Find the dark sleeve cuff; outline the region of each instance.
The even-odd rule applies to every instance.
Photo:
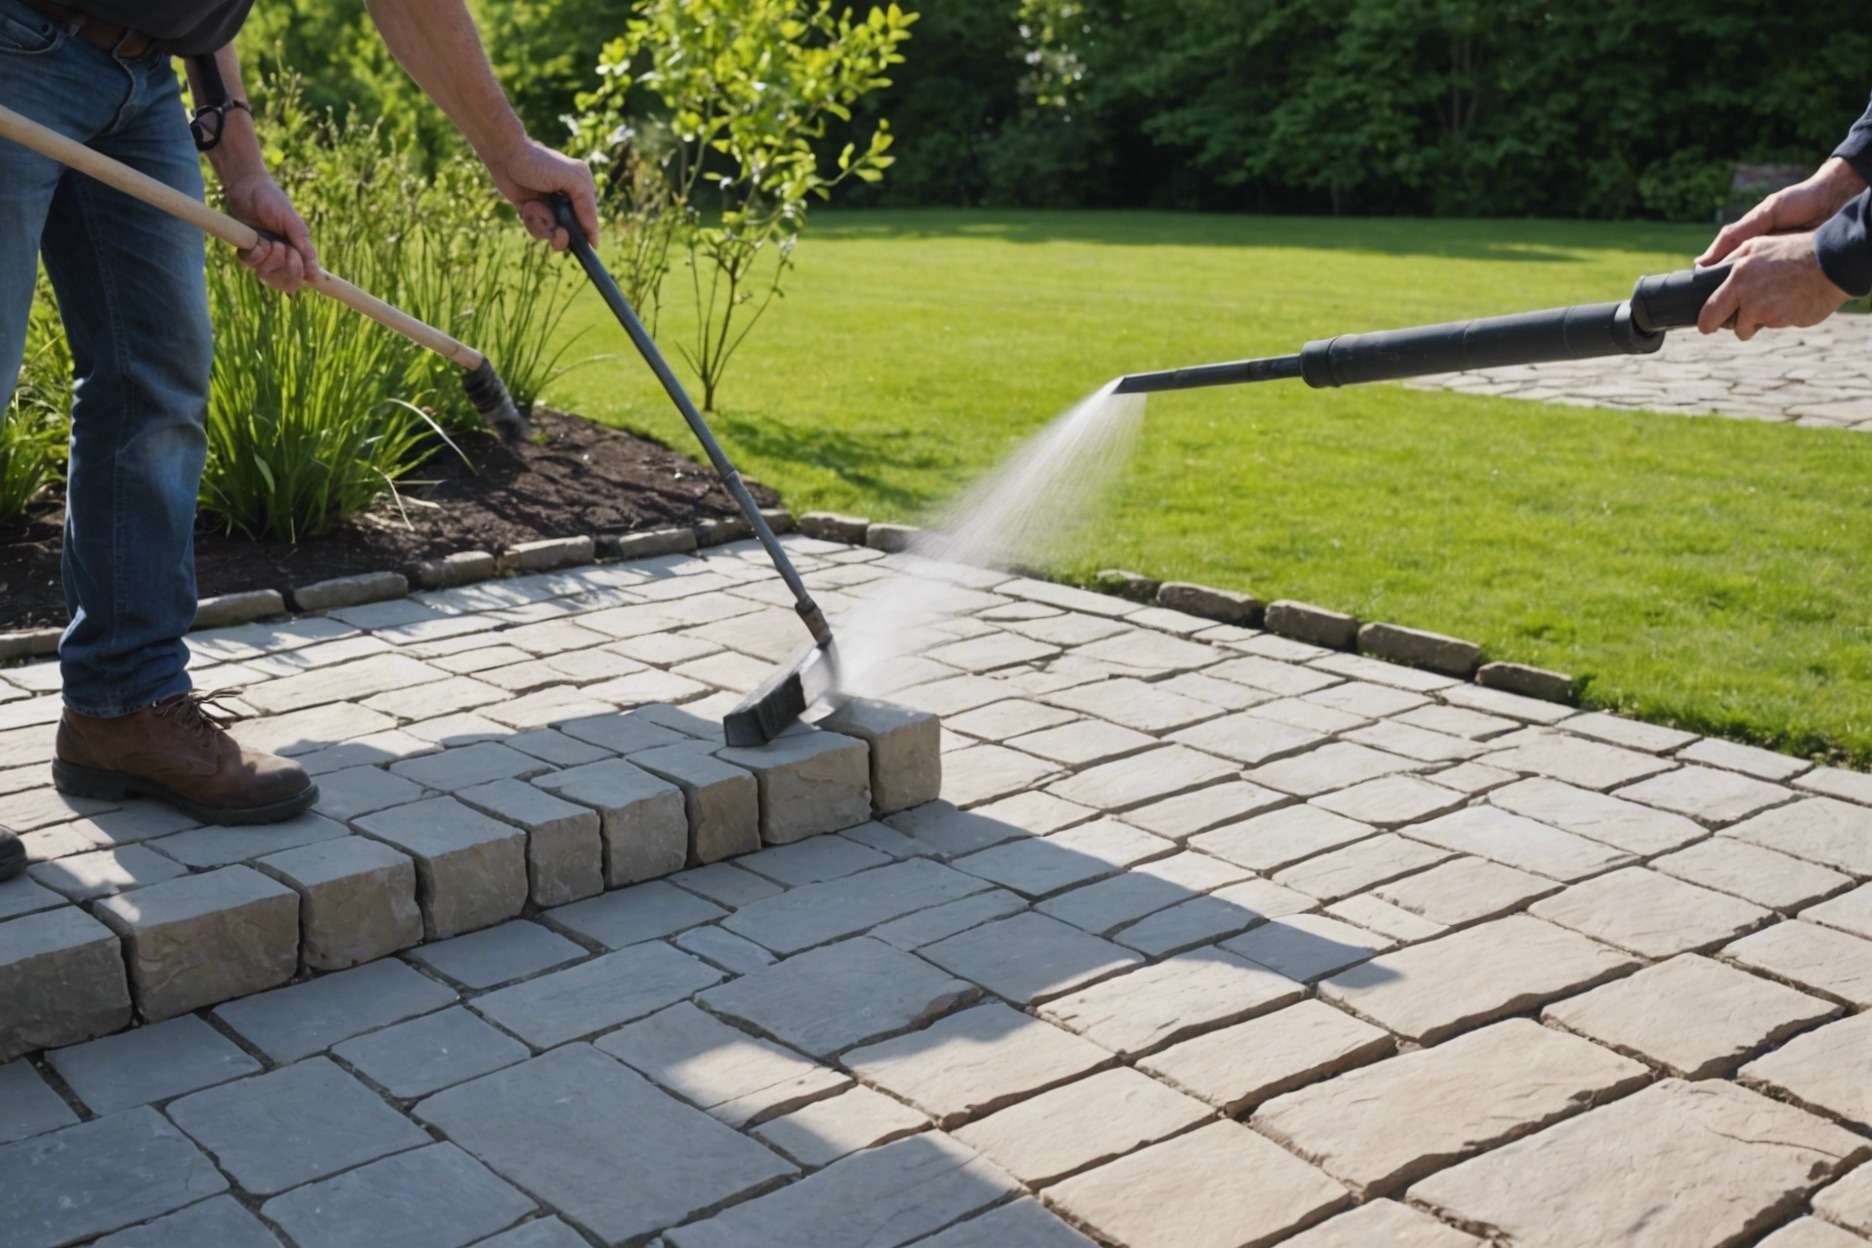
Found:
[[[1863,179],[1872,184],[1872,105],[1853,126],[1844,142],[1832,154],[1846,160]]]
[[[1872,190],[1858,194],[1817,230],[1814,237],[1815,252],[1820,266],[1830,281],[1851,296],[1862,297],[1872,292]]]

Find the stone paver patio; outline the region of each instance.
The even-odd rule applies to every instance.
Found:
[[[1637,409],[1693,415],[1715,414],[1745,419],[1872,432],[1872,317],[1841,313],[1812,328],[1766,330],[1744,343],[1727,334],[1705,337],[1690,329],[1670,333],[1658,353],[1481,370],[1424,378],[1407,384],[1413,387],[1595,407]]]
[[[0,1063],[0,1242],[8,1246],[295,1245],[988,1248],[1457,1245],[1853,1245],[1872,1233],[1872,777],[1544,702],[1073,588],[788,537],[835,619],[915,575],[954,583],[885,697],[940,718],[944,799],[871,820],[865,751],[802,745],[791,768],[705,764],[711,716],[793,647],[798,628],[758,548],[571,569],[191,637],[203,686],[240,685],[244,740],[297,754],[321,776],[320,813],[271,831],[201,828],[153,806],[66,802],[45,787],[57,678],[49,664],[0,669],[0,824],[21,830],[37,863],[0,892],[0,1025],[33,960],[57,955],[70,1024],[98,1037]],[[212,981],[146,974],[181,948],[213,961]],[[122,994],[125,948],[142,1026]]]

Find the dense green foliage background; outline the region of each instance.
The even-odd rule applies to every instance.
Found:
[[[1734,161],[1819,162],[1863,108],[1872,77],[1872,36],[1861,0],[1604,0],[1588,6],[1552,0],[942,0],[926,4],[894,86],[861,105],[858,128],[887,116],[899,137],[897,169],[869,197],[872,204],[1186,207],[1375,214],[1709,218],[1723,199]],[[438,151],[452,141],[444,124],[393,66],[356,0],[295,0],[258,7],[243,40],[250,56],[282,57],[307,75],[314,103],[382,115]],[[560,140],[577,91],[591,85],[600,50],[635,10],[630,0],[475,0],[496,68],[538,137]]]

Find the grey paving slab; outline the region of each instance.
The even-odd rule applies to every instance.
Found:
[[[666,1089],[731,1126],[738,1127],[781,1114],[843,1091],[852,1082],[847,1074],[813,1062],[772,1042],[747,1034],[684,1002],[606,1034],[594,1043],[596,1048],[622,1061]]]
[[[418,1098],[529,1058],[531,1049],[460,1007],[452,1007],[356,1037],[333,1047],[334,1055],[397,1098]]]
[[[1050,1213],[1033,1198],[1023,1198],[962,1222],[936,1235],[917,1242],[919,1248],[998,1248],[1017,1244],[1025,1248],[1092,1248],[1092,1242]]]
[[[341,822],[354,816],[420,799],[424,795],[423,786],[376,766],[361,765],[323,773],[318,779],[319,798],[313,810]]]
[[[1781,806],[1724,829],[1724,834],[1863,878],[1872,876],[1872,809],[1829,797],[1816,797]]]
[[[1051,785],[1048,791],[1061,798],[1111,812],[1119,812],[1235,776],[1240,768],[1228,761],[1178,745],[1168,745],[1130,757],[1088,768]]]
[[[423,945],[411,950],[407,956],[471,989],[486,989],[587,957],[586,949],[538,924],[527,920],[514,920],[498,926],[440,942]]]
[[[660,938],[686,928],[717,919],[728,913],[707,900],[659,880],[611,892],[549,911],[550,922],[612,950]]]
[[[25,875],[0,884],[0,921],[67,905],[67,899],[58,893],[42,886]]]
[[[570,1226],[556,1217],[548,1217],[526,1222],[515,1228],[477,1242],[476,1248],[587,1248],[588,1241]]]
[[[733,975],[745,974],[770,965],[777,960],[775,955],[762,947],[719,926],[709,925],[685,930],[672,938],[671,943],[680,949],[718,965]]]
[[[171,1120],[211,1154],[244,1190],[257,1196],[269,1196],[383,1156],[429,1143],[428,1135],[327,1058],[315,1057],[284,1068],[192,1094],[171,1103],[166,1110]]]
[[[1033,898],[1041,898],[1088,881],[1116,874],[1135,863],[1174,852],[1176,844],[1114,819],[1100,819],[1042,837],[1028,838],[953,860],[956,869]]]
[[[1004,890],[990,889],[882,924],[869,934],[904,950],[913,950],[981,925],[1019,912],[1026,908],[1025,899]]]
[[[1030,1187],[1041,1187],[1125,1154],[1213,1118],[1212,1108],[1132,1069],[1117,1066],[1055,1088],[971,1122],[956,1131],[957,1140],[981,1152]]]
[[[990,886],[981,879],[925,859],[915,859],[879,867],[842,879],[806,885],[744,907],[723,921],[723,926],[783,955],[856,934],[901,916],[986,890]]]
[[[731,863],[710,863],[668,877],[670,882],[706,898],[727,909],[735,909],[781,892],[782,886]],[[878,861],[891,861],[888,856],[880,855]],[[800,844],[813,845],[820,838]]]
[[[772,846],[738,859],[735,867],[754,872],[785,887],[795,887],[843,877],[893,861],[889,855],[839,836],[818,836],[786,845]]]
[[[56,1248],[165,1214],[226,1190],[229,1183],[190,1140],[151,1108],[139,1108],[0,1146],[0,1227],[6,1228],[9,1248]],[[73,1176],[94,1175],[104,1181],[73,1183]]]
[[[1296,1248],[1364,1248],[1368,1245],[1384,1245],[1388,1248],[1478,1248],[1481,1241],[1394,1200],[1383,1199],[1369,1202],[1318,1225],[1286,1242]]]
[[[31,879],[75,901],[83,901],[128,891],[184,874],[186,869],[171,859],[137,844],[66,856],[52,861],[35,863],[27,870]]]
[[[1527,1135],[1593,1104],[1641,1087],[1650,1079],[1646,1067],[1579,1038],[1544,1028],[1527,1019],[1512,1019],[1437,1046],[1381,1061],[1267,1101],[1252,1115],[1254,1128],[1316,1163],[1365,1198],[1396,1194],[1411,1182],[1481,1150]]]
[[[1654,870],[1788,914],[1848,887],[1852,879],[1837,871],[1737,839],[1717,836],[1655,859],[1650,864]]]
[[[692,1225],[677,1228],[665,1236],[672,1248],[739,1248],[757,1242],[768,1248],[898,1248],[1007,1197],[1018,1189],[1005,1173],[946,1135],[927,1132],[849,1156],[806,1179]]]
[[[954,1013],[916,1031],[849,1051],[841,1061],[861,1079],[902,1099],[929,1116],[939,1127],[950,1128],[1113,1063],[1110,1053],[1062,1029],[993,1001]]]
[[[437,1094],[419,1103],[414,1112],[518,1188],[534,1196],[605,1245],[639,1243],[658,1230],[765,1187],[795,1172],[791,1165],[760,1144],[670,1097],[624,1065],[586,1045],[572,1045]]]
[[[1872,1151],[1872,1144],[1814,1116],[1721,1081],[1666,1081],[1419,1181],[1408,1192],[1413,1203],[1512,1236],[1515,1243],[1550,1248],[1625,1242],[1710,1243],[1742,1240],[1792,1209],[1813,1190]],[[1666,1189],[1679,1193],[1673,1200],[1658,1199]],[[1612,1139],[1625,1141],[1623,1148],[1604,1147]]]
[[[261,1063],[195,1015],[188,1015],[47,1053],[47,1061],[90,1110],[98,1116],[164,1100],[260,1071]]]
[[[1675,849],[1706,837],[1706,830],[1683,815],[1546,778],[1531,778],[1496,789],[1488,795],[1489,803],[1515,813],[1636,854],[1649,855]]]
[[[1234,1117],[1273,1097],[1392,1055],[1397,1041],[1383,1030],[1315,1000],[1304,1001],[1187,1039],[1139,1060],[1137,1068],[1218,1108],[1225,1114]]]
[[[860,937],[809,951],[699,994],[698,1001],[706,1009],[818,1058],[852,1047],[915,1027],[979,996],[979,989],[881,941]]]
[[[1779,923],[1746,936],[1720,950],[1723,956],[1744,966],[1767,973],[1803,989],[1830,996],[1862,1009],[1872,1005],[1872,941],[1816,924],[1798,920]]]
[[[1235,1122],[1217,1122],[1146,1148],[1077,1175],[1047,1190],[1046,1203],[1107,1241],[1123,1243],[1130,1248],[1230,1248],[1243,1244],[1271,1243],[1349,1204],[1344,1188],[1319,1171]]]
[[[392,958],[221,1005],[214,1010],[215,1017],[277,1063],[290,1063],[367,1031],[454,1003],[458,996],[453,989]]]
[[[1140,959],[1130,951],[1044,915],[1027,913],[988,923],[924,947],[920,953],[929,960],[1018,1004],[1027,1004],[1077,988],[1136,964]]]
[[[547,1048],[628,1022],[688,997],[724,978],[720,971],[663,943],[644,943],[481,995],[470,1003],[476,1012],[539,1048]]]
[[[884,825],[925,846],[926,851],[938,857],[952,857],[976,851],[1030,834],[1028,830],[1004,820],[974,812],[962,812],[947,802],[933,802],[887,818]]]
[[[1872,1015],[1861,1014],[1827,1023],[1790,1041],[1782,1047],[1748,1063],[1740,1072],[1741,1082],[1758,1088],[1775,1090],[1806,1106],[1813,1107],[1863,1133],[1872,1133]]]
[[[1127,972],[1039,1007],[1038,1014],[1116,1054],[1132,1057],[1153,1052],[1182,1039],[1296,1002],[1305,997],[1305,988],[1297,979],[1257,966],[1225,950],[1204,947]]]
[[[18,1059],[0,1066],[0,1145],[77,1123],[78,1117],[57,1093],[50,1088],[27,1060]]]
[[[230,1196],[224,1194],[96,1241],[95,1248],[258,1248],[282,1248],[282,1241],[257,1218]]]
[[[753,1129],[756,1136],[802,1166],[821,1167],[857,1151],[922,1131],[930,1125],[924,1114],[864,1085],[856,1085],[838,1095],[810,1103],[787,1114],[767,1120]]]
[[[188,867],[202,869],[249,861],[304,845],[345,836],[349,833],[343,824],[316,813],[308,813],[280,823],[256,827],[251,826],[231,827],[212,825],[175,833],[149,842],[150,847]]]
[[[261,1212],[304,1248],[368,1248],[388,1244],[418,1248],[462,1248],[490,1232],[500,1230],[535,1209],[535,1203],[453,1144],[435,1144],[367,1164],[336,1177],[307,1185],[266,1202]]]
[[[1545,1007],[1542,1018],[1627,1054],[1639,1057],[1682,1077],[1696,1079],[1729,1075],[1748,1056],[1841,1013],[1840,1006],[1698,955],[1686,954]]]
[[[1108,935],[1116,929],[1158,911],[1246,878],[1250,872],[1222,859],[1195,852],[1186,852],[1144,863],[1115,876],[1077,887],[1042,901],[1035,907],[1041,912],[1098,935]]]
[[[1636,958],[1572,932],[1523,915],[1514,915],[1381,955],[1321,982],[1318,995],[1409,1039],[1431,1044],[1459,1032],[1595,986],[1637,967]]]
[[[1165,956],[1244,931],[1269,919],[1313,909],[1318,903],[1314,897],[1258,877],[1220,888],[1209,894],[1178,903],[1118,929],[1112,936],[1113,941],[1152,957]]]

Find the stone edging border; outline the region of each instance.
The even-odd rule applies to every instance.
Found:
[[[1285,599],[1266,604],[1251,595],[1187,582],[1163,582],[1134,571],[1107,568],[1093,578],[1103,592],[1230,625],[1262,628],[1289,639],[1330,649],[1353,652],[1478,683],[1485,687],[1573,706],[1578,682],[1570,675],[1528,665],[1485,660],[1483,648],[1474,642],[1385,622],[1363,622],[1356,617],[1311,604]],[[908,525],[873,523],[866,518],[815,511],[799,517],[798,528],[807,536],[869,547],[891,553],[907,550],[921,530]],[[1046,580],[1031,570],[1021,569],[1023,574]]]
[[[632,559],[692,551],[753,536],[751,526],[739,516],[704,520],[691,527],[678,526],[616,535],[560,537],[522,543],[497,554],[472,549],[413,564],[400,571],[388,570],[351,575],[285,589],[267,588],[242,591],[199,600],[191,631],[232,626],[274,616],[325,611],[404,597],[412,589],[443,589],[491,579],[510,573],[532,573],[614,559]],[[0,663],[56,653],[61,628],[0,632]],[[794,520],[789,510],[763,508],[762,515],[776,533],[794,532]]]
[[[1281,599],[1267,604],[1250,595],[1187,582],[1162,582],[1131,570],[1107,569],[1093,579],[1104,592],[1225,624],[1262,628],[1292,640],[1429,670],[1492,688],[1563,704],[1574,704],[1577,681],[1569,675],[1521,664],[1484,660],[1483,647],[1465,640],[1385,622],[1370,622],[1309,603]],[[404,597],[416,588],[443,589],[491,579],[509,573],[534,573],[606,560],[686,553],[753,536],[751,526],[741,517],[725,517],[679,526],[615,535],[548,538],[517,545],[497,554],[472,549],[414,564],[403,570],[362,573],[290,588],[249,590],[200,600],[192,629],[219,628],[294,612],[319,612]],[[811,537],[895,553],[908,551],[920,528],[828,512],[807,513],[796,520],[788,510],[777,508],[761,512],[776,534],[797,530]],[[55,653],[61,630],[52,628],[0,633],[0,662]]]

